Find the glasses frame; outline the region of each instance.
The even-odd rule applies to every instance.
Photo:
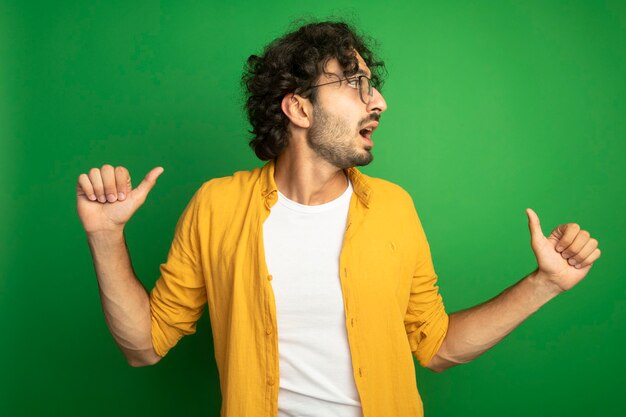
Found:
[[[342,81],[350,81],[357,80],[357,85],[353,86],[348,82],[347,85],[354,89],[358,89],[359,95],[361,100],[364,104],[368,105],[373,97],[373,88],[371,78],[365,75],[359,75],[355,76],[352,76],[329,82],[315,85],[308,88],[311,89],[319,87],[336,83],[341,83]],[[363,97],[362,88],[362,80],[363,78],[367,79],[369,88],[368,87],[367,98]]]

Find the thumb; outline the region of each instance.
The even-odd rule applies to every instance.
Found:
[[[541,238],[545,238],[541,228],[540,221],[536,213],[531,209],[527,207],[526,212],[528,219],[528,225],[531,236],[531,241],[534,242]]]
[[[148,194],[154,186],[158,177],[164,172],[164,168],[160,167],[155,167],[147,174],[139,185],[135,189],[132,193],[138,198],[142,204]]]

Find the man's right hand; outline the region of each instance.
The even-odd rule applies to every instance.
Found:
[[[121,232],[128,221],[145,200],[157,179],[164,169],[160,167],[153,168],[136,188],[132,189],[131,180],[127,169],[121,166],[115,168],[107,164],[99,168],[92,168],[88,174],[81,174],[78,179],[77,188],[77,208],[78,214],[86,233],[113,232]]]

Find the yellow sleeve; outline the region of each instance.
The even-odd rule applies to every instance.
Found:
[[[437,278],[432,261],[429,245],[419,219],[415,213],[416,227],[417,227],[418,259],[412,281],[409,302],[404,322],[412,353],[422,366],[427,365],[437,352],[443,341],[447,332],[449,319],[444,307],[442,299],[436,284]]]
[[[167,262],[160,266],[160,276],[155,285],[150,296],[152,327],[152,342],[157,355],[164,356],[183,336],[195,333],[197,321],[202,314],[206,300],[205,282],[201,266],[200,247],[198,231],[198,219],[202,192],[198,191],[187,206],[177,224],[173,241],[168,255]]]

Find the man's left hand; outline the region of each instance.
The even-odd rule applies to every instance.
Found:
[[[566,291],[573,287],[585,277],[593,264],[601,255],[597,240],[591,237],[589,232],[582,230],[578,224],[574,223],[562,224],[555,228],[547,238],[543,234],[538,216],[532,209],[527,209],[531,239],[531,246],[538,263],[538,273],[557,287],[559,291]]]

